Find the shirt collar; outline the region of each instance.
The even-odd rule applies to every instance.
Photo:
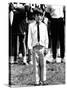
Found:
[[[39,25],[41,22],[43,21],[39,21]],[[34,23],[37,24],[36,20]]]

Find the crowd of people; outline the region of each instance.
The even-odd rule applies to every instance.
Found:
[[[65,6],[50,5],[40,4],[33,4],[19,3],[13,2],[15,3],[9,3],[9,54],[10,62],[13,58],[14,63],[16,63],[18,62],[18,58],[22,58],[23,64],[34,64],[35,73],[35,77],[37,77],[37,75],[40,75],[40,78],[35,80],[37,85],[38,83],[39,85],[39,80],[41,84],[42,83],[44,82],[46,78],[42,75],[46,74],[44,72],[44,58],[49,52],[52,53],[52,61],[47,60],[47,63],[57,63],[56,59],[57,57],[57,51],[60,47],[60,53],[59,57],[61,58],[61,63],[64,63],[65,47]]]

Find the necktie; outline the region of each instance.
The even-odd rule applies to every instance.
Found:
[[[40,37],[39,28],[39,22],[37,22],[37,33],[38,43],[40,41]]]

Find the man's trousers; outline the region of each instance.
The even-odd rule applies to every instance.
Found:
[[[59,41],[60,49],[60,57],[63,58],[64,58],[65,50],[65,34],[64,25],[63,18],[58,18],[60,19],[52,19],[51,24],[51,34],[52,44],[52,48],[53,58],[56,58],[57,48],[58,43]]]

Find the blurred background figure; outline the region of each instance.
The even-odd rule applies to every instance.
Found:
[[[14,59],[13,48],[13,41],[12,43],[13,39],[13,30],[12,29],[13,25],[14,13],[14,7],[13,3],[9,3],[9,55],[10,61],[8,62],[13,63],[14,63]]]
[[[48,51],[46,57],[45,55],[45,60],[46,60],[52,61],[51,56],[52,56],[51,47],[51,35],[50,22],[51,24],[50,17],[50,13],[48,9],[47,11],[47,5],[43,4],[40,5],[42,6],[40,6],[43,11],[43,15],[42,22],[46,25],[47,29],[48,37]],[[49,61],[47,61],[47,62],[48,62]]]
[[[57,60],[56,61],[57,55],[57,50],[60,46],[60,53],[61,63],[64,62],[64,58],[65,48],[65,36],[64,23],[64,17],[63,6],[59,5],[52,5],[48,7],[47,10],[49,13],[50,14],[46,13],[46,17],[47,15],[48,17],[51,22],[50,26],[51,34],[52,50],[53,61],[51,62],[55,63]]]

